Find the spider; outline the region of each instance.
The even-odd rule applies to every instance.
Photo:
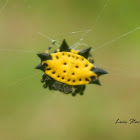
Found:
[[[107,74],[107,72],[99,68],[98,68],[94,65],[94,61],[90,52],[91,48],[90,46],[89,48],[82,50],[75,50],[70,48],[65,40],[63,40],[62,45],[60,45],[59,49],[55,50],[53,53],[49,53],[49,50],[53,47],[51,46],[49,47],[45,53],[41,53],[37,54],[41,60],[41,63],[34,68],[42,70],[44,74],[42,76],[41,82],[44,83],[43,87],[46,88],[48,87],[50,90],[54,90],[62,92],[66,94],[72,94],[72,96],[74,96],[79,93],[81,95],[83,95],[87,84],[96,84],[101,85],[98,77],[104,74]],[[53,45],[55,44],[55,40],[52,44]]]

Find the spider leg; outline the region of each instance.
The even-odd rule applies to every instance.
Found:
[[[83,95],[86,88],[85,84],[84,86],[83,84],[81,87],[80,95]]]
[[[84,91],[86,87],[85,85],[81,85],[79,86],[75,86],[76,89],[75,90],[72,94],[72,96],[74,96],[79,93],[81,95],[85,94],[84,93]]]
[[[48,75],[44,74],[42,76],[41,82],[44,83],[44,82],[46,83],[42,86],[45,88],[47,88],[48,84],[47,83],[47,76]]]
[[[44,81],[45,81],[45,84],[42,86],[45,88],[49,87],[50,91],[51,90],[53,89],[52,86],[54,82],[54,81],[51,77],[50,78],[47,74]]]
[[[76,89],[75,90],[72,94],[72,96],[77,96],[75,95],[81,91],[81,86],[75,86]]]
[[[53,90],[54,89],[53,85],[55,82],[55,80],[48,76],[48,78],[47,82],[50,90]]]
[[[44,83],[47,76],[48,75],[44,74],[42,76],[41,82]]]
[[[49,53],[49,52],[54,45],[56,41],[54,39],[48,48],[45,52],[45,53]]]
[[[45,84],[42,86],[45,88],[47,88],[49,84],[48,83],[49,79],[47,75],[45,74],[42,76],[44,79]],[[45,75],[47,76],[44,76]]]

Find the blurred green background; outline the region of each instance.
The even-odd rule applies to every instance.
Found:
[[[140,1],[136,0],[110,0],[106,6],[106,0],[8,0],[0,0],[0,140],[94,140],[140,140],[140,124],[114,124],[119,117],[122,120],[128,120],[132,118],[136,119],[140,121],[140,40],[140,31],[136,28],[140,26]],[[52,41],[38,33],[41,33],[53,39],[58,40],[57,43],[61,44],[62,40],[65,38],[70,46],[79,41],[79,40],[88,28],[92,30],[85,35],[84,40],[80,43],[84,43],[95,48],[113,40],[125,33],[135,30],[134,32],[102,47],[92,53],[97,66],[102,68],[110,73],[100,78],[102,86],[92,85],[88,85],[84,95],[82,96],[78,95],[75,97],[58,92],[48,90],[43,88],[40,82],[42,72],[34,69],[34,68],[40,61],[36,55],[39,52],[43,52]],[[86,46],[77,46],[77,49],[86,48]]]

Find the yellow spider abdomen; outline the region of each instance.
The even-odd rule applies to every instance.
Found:
[[[90,84],[88,83],[92,80],[91,79],[90,77],[94,76],[97,77],[97,74],[96,74],[90,70],[95,66],[92,64],[86,59],[84,57],[77,54],[75,54],[71,52],[56,52],[58,53],[53,53],[51,54],[52,60],[47,60],[44,62],[48,65],[45,71],[45,73],[57,81],[64,83],[68,85],[81,85]]]

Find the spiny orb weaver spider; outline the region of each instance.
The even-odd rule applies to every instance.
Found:
[[[34,68],[39,69],[43,71],[44,73],[42,76],[41,82],[44,83],[43,87],[46,88],[48,87],[50,90],[54,90],[62,92],[66,94],[70,94],[70,93],[74,96],[78,93],[81,95],[83,95],[85,89],[87,84],[96,84],[101,85],[99,80],[99,76],[105,74],[107,74],[107,72],[99,68],[95,67],[93,59],[91,59],[92,55],[90,53],[91,47],[88,48],[83,50],[75,50],[70,48],[67,44],[65,40],[64,40],[61,46],[56,50],[52,53],[49,53],[49,51],[52,47],[51,45],[46,52],[37,54],[40,58],[41,59],[41,63]],[[54,41],[52,44],[56,43]]]

